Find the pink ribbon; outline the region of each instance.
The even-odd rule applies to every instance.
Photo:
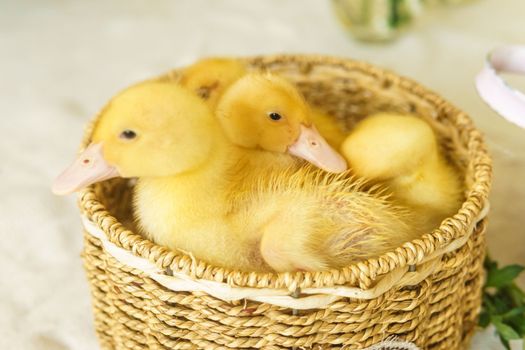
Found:
[[[510,87],[497,73],[504,72],[520,74],[525,74],[525,46],[504,46],[494,50],[488,55],[487,60],[483,69],[478,75],[476,79],[476,86],[479,94],[484,101],[493,109],[507,120],[525,129],[525,95],[521,92]]]

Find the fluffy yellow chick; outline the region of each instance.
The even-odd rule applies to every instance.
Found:
[[[345,140],[341,148],[341,152],[347,160],[351,169],[359,176],[385,185],[393,194],[393,199],[413,211],[422,233],[435,229],[443,219],[454,214],[459,209],[462,199],[462,187],[458,176],[455,170],[446,160],[441,152],[435,135],[430,125],[421,119],[414,116],[381,113],[367,118],[360,122]]]
[[[379,194],[360,190],[361,183],[306,168],[282,172],[268,171],[255,176],[246,176],[252,169],[243,149],[228,141],[217,120],[203,101],[191,92],[174,84],[159,82],[148,82],[129,88],[118,95],[107,105],[95,127],[91,143],[72,165],[58,177],[53,187],[55,193],[66,194],[99,181],[118,176],[139,178],[135,190],[135,210],[138,222],[147,236],[159,244],[189,253],[214,265],[245,271],[270,271],[317,270],[343,266],[357,260],[379,254],[410,238],[409,230],[402,218],[402,213]],[[246,187],[250,191],[237,191],[239,187]]]
[[[244,64],[238,60],[230,58],[207,58],[198,61],[184,69],[179,82],[183,86],[194,92],[206,101],[211,108],[215,108],[219,98],[230,85],[238,79],[248,73]]]
[[[328,143],[317,130],[312,121],[312,111],[302,96],[293,84],[283,78],[273,74],[251,73],[238,80],[227,89],[219,101],[216,110],[216,115],[231,142],[245,149],[268,151],[277,154],[289,154],[306,160],[324,170],[336,173],[346,170],[346,162]],[[251,156],[257,164],[292,162],[291,157],[281,157],[263,152],[254,152]]]
[[[70,193],[93,183],[117,176],[139,178],[135,190],[135,214],[139,225],[147,237],[159,244],[175,250],[182,250],[216,265],[249,270],[260,270],[266,267],[259,253],[256,238],[234,229],[237,208],[229,201],[230,190],[237,180],[237,173],[242,179],[242,172],[234,172],[238,159],[236,148],[225,138],[220,126],[206,104],[193,93],[174,84],[159,82],[148,82],[131,87],[113,98],[103,111],[95,127],[91,143],[70,168],[58,177],[52,189],[57,194]]]

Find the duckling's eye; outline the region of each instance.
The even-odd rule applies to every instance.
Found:
[[[136,138],[137,134],[132,130],[127,129],[123,131],[122,131],[119,137],[122,139],[128,140],[132,140],[132,139]]]
[[[272,112],[268,114],[269,118],[275,121],[277,121],[281,119],[282,119],[282,117],[279,113],[273,112]]]

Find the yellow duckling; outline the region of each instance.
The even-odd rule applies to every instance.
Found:
[[[57,194],[70,193],[96,182],[118,176],[139,178],[136,186],[135,210],[138,221],[146,235],[159,244],[187,252],[214,265],[245,271],[269,271],[317,270],[342,266],[354,261],[381,253],[410,238],[406,224],[401,219],[401,212],[390,205],[386,199],[376,194],[360,190],[360,183],[304,168],[282,172],[260,173],[262,181],[255,181],[253,176],[243,176],[251,170],[245,161],[245,152],[227,139],[218,122],[204,102],[189,91],[174,84],[159,82],[148,82],[131,87],[117,96],[108,104],[95,127],[91,143],[72,165],[58,177],[52,189]],[[247,188],[249,184],[240,184],[251,180],[251,191],[237,192],[239,184]]]
[[[226,90],[234,83],[241,78],[249,73],[245,64],[238,60],[231,58],[206,58],[200,60],[184,69],[179,82],[183,86],[193,91],[199,96],[205,100],[212,109],[216,108],[218,102]],[[338,149],[346,137],[346,134],[330,115],[317,108],[311,108],[310,120],[320,133],[333,148]],[[245,82],[241,86],[250,88],[251,83]],[[291,86],[287,90],[297,90],[290,83],[285,84]],[[273,78],[276,80],[284,80],[284,78]],[[264,73],[254,73],[254,75],[261,75]],[[237,90],[241,95],[244,91]],[[299,104],[305,104],[304,100]],[[269,76],[276,76],[268,73]],[[283,82],[279,85],[285,85]]]
[[[327,142],[317,130],[311,120],[313,113],[309,106],[294,85],[285,79],[276,75],[259,73],[250,73],[233,83],[224,93],[218,103],[216,110],[216,115],[231,142],[247,150],[260,150],[273,152],[273,155],[266,152],[256,152],[249,155],[258,164],[277,164],[282,167],[288,165],[293,161],[291,157],[286,155],[279,157],[275,154],[283,154],[287,153],[306,160],[320,168],[329,172],[339,173],[346,170],[346,162]]]
[[[350,168],[359,176],[385,185],[393,193],[394,199],[415,212],[422,232],[429,231],[435,229],[443,219],[454,214],[459,209],[462,199],[462,187],[458,176],[454,169],[446,160],[440,151],[436,137],[430,125],[421,119],[413,116],[382,113],[367,118],[360,122],[345,140],[341,148],[342,153],[349,163]]]

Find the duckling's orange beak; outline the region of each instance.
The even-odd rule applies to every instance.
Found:
[[[309,127],[301,125],[300,135],[295,143],[288,147],[289,153],[293,155],[304,159],[322,169],[329,172],[337,173],[344,172],[347,168],[347,164],[344,158],[330,146],[313,125]]]
[[[59,195],[64,195],[72,193],[94,183],[120,176],[116,167],[110,165],[104,158],[102,150],[102,143],[90,144],[67,169],[62,172],[55,180],[52,186],[52,193]]]

